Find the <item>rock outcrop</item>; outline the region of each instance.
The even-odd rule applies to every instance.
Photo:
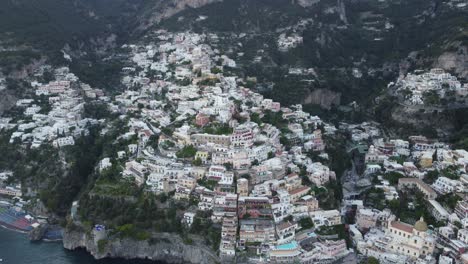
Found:
[[[28,233],[28,238],[29,236],[30,241],[38,241],[42,240],[42,239],[44,235],[47,230],[48,226],[49,225],[45,224],[33,229]]]
[[[176,234],[166,233],[162,233],[154,234],[150,241],[138,241],[130,239],[122,239],[116,238],[110,239],[98,246],[91,234],[85,232],[73,230],[65,230],[63,240],[64,248],[71,250],[82,248],[86,250],[97,259],[107,258],[148,259],[167,262],[168,263],[219,263],[220,261],[217,255],[200,241],[195,241],[191,244],[185,244],[183,240]]]
[[[468,48],[465,46],[459,46],[457,51],[449,51],[445,52],[440,56],[437,59],[434,65],[436,67],[441,68],[448,71],[453,71],[459,78],[463,78],[468,79]]]
[[[319,105],[323,108],[326,109],[330,109],[332,105],[338,105],[340,104],[341,94],[332,91],[327,89],[318,89],[311,91],[306,97],[303,102],[305,104],[312,104]]]
[[[169,0],[167,1],[160,1],[155,3],[152,7],[147,14],[147,18],[143,20],[145,21],[140,25],[139,29],[145,29],[153,25],[158,23],[162,20],[171,17],[184,10],[188,8],[199,8],[212,3],[218,2],[222,2],[224,0]]]
[[[297,0],[297,4],[298,4],[304,7],[309,7],[321,1],[319,0]]]

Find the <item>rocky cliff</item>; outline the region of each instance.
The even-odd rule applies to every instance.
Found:
[[[307,95],[303,101],[304,104],[312,104],[319,105],[323,108],[326,109],[330,109],[332,105],[338,105],[340,104],[341,94],[332,91],[327,89],[316,89],[311,92]]]
[[[465,46],[458,44],[455,51],[448,51],[444,52],[441,56],[439,56],[434,64],[435,67],[442,68],[448,71],[452,71],[460,78],[468,79],[468,50],[467,46]]]
[[[170,0],[166,1],[155,1],[151,8],[146,11],[146,15],[143,15],[142,23],[140,25],[139,29],[145,29],[153,25],[158,23],[162,20],[170,17],[188,8],[199,8],[212,3],[218,2],[222,2],[224,0]]]
[[[97,259],[109,257],[131,259],[148,259],[167,262],[168,263],[219,263],[220,261],[217,255],[199,241],[195,241],[191,244],[185,244],[183,240],[176,234],[162,233],[154,234],[150,241],[137,241],[130,239],[120,239],[116,238],[107,240],[107,243],[96,243],[92,235],[85,232],[70,230],[64,230],[63,244],[65,249],[74,250],[80,248],[84,248]]]

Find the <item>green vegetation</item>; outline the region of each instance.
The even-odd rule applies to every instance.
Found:
[[[202,160],[199,158],[197,158],[193,160],[192,164],[195,166],[201,166],[202,164]]]
[[[401,193],[398,200],[393,200],[388,203],[388,206],[395,215],[403,222],[411,224],[415,223],[422,216],[423,216],[428,225],[432,225],[438,227],[444,225],[444,223],[438,222],[432,215],[423,194],[419,192],[409,194],[405,193]],[[408,207],[409,202],[414,204],[414,209]]]
[[[303,229],[308,229],[314,227],[313,221],[312,221],[310,217],[307,217],[300,219],[298,222],[302,230]]]
[[[215,78],[216,79],[205,79],[199,82],[198,81],[198,85],[205,86],[215,86],[217,82],[218,83],[219,83],[219,79]]]
[[[224,72],[223,71],[217,67],[213,67],[212,69],[211,67],[211,73],[216,74]]]
[[[256,123],[260,125],[262,124],[262,122],[261,118],[260,118],[258,113],[253,113],[250,115],[250,119],[251,121]]]
[[[144,1],[135,1],[132,3],[122,0],[106,0],[97,2],[95,1],[84,0],[76,1],[73,5],[59,0],[44,0],[33,2],[23,0],[15,1],[8,0],[2,3],[2,12],[0,18],[0,33],[3,39],[10,39],[10,44],[18,43],[18,46],[28,44],[51,53],[57,58],[63,56],[59,50],[63,48],[66,42],[69,46],[83,48],[84,44],[91,44],[90,38],[102,37],[107,38],[110,33],[118,33],[123,37],[136,20],[134,13],[135,7],[144,5]],[[93,12],[94,16],[89,16],[90,12]],[[112,27],[108,26],[112,23]]]
[[[429,92],[425,92],[423,95],[424,102],[430,105],[436,105],[440,104],[440,96],[434,91],[427,91]]]
[[[19,71],[25,66],[30,64],[36,60],[38,60],[41,58],[40,54],[34,51],[28,50],[21,50],[17,51],[0,51],[0,67],[3,71],[3,74],[7,75],[15,71]]]
[[[188,78],[183,78],[185,79],[179,80],[180,79],[175,80],[175,84],[182,86],[187,86],[191,84],[192,82],[192,80]]]
[[[176,156],[179,158],[193,158],[195,155],[197,151],[197,150],[194,146],[190,145],[186,146],[184,146],[181,150],[177,151]]]
[[[435,169],[427,172],[423,180],[427,183],[430,184],[434,183],[437,179],[437,178],[442,176],[451,179],[458,180],[460,177],[457,172],[455,167],[447,167],[447,168],[440,170]]]
[[[139,189],[134,180],[132,179],[117,179],[113,181],[102,177],[97,180],[95,185],[92,191],[93,194],[113,196],[132,196],[137,193],[138,193]],[[106,175],[105,177],[110,177]]]
[[[116,181],[120,179],[121,177],[122,170],[123,170],[121,165],[115,160],[111,160],[112,166],[103,170],[100,174],[100,176],[96,183],[100,183],[105,184],[107,183]]]
[[[167,150],[171,148],[175,147],[175,143],[169,140],[164,140],[160,145],[162,149]]]
[[[87,57],[83,57],[78,60],[74,61],[70,66],[70,70],[78,76],[82,82],[86,83],[96,88],[105,89],[109,91],[116,91],[120,86],[120,76],[121,70],[124,65],[121,61],[116,59],[103,61],[100,57],[93,55],[88,55]]]
[[[337,181],[330,181],[323,187],[317,188],[319,187],[314,187],[314,191],[317,199],[319,202],[319,206],[325,210],[329,210],[337,208],[340,202],[342,194],[341,184]]]
[[[450,179],[456,180],[460,179],[460,177],[457,172],[457,168],[455,166],[452,166],[445,168],[440,171],[440,175],[446,177]]]
[[[224,124],[214,123],[207,126],[203,127],[203,133],[219,135],[227,135],[232,134],[233,130],[228,124]]]
[[[365,191],[364,196],[365,197],[364,202],[366,206],[369,206],[377,209],[382,210],[386,208],[385,197],[384,191],[382,189],[378,189],[373,187]]]
[[[348,248],[352,247],[352,242],[348,234],[344,224],[339,224],[341,225],[329,226],[323,226],[315,230],[318,235],[338,235],[338,239],[345,239]]]
[[[102,253],[102,251],[103,253],[106,246],[107,246],[109,241],[106,239],[102,239],[98,241],[98,252]]]
[[[374,257],[368,257],[365,263],[368,264],[378,264],[380,263],[379,260]]]
[[[397,185],[400,178],[404,178],[406,176],[403,174],[395,171],[392,171],[385,173],[383,177],[385,178],[384,179],[388,180],[391,185]]]
[[[22,152],[18,146],[12,146],[17,149],[9,152],[16,161],[7,166],[12,168],[18,179],[25,183],[25,186],[33,186],[39,190],[39,197],[50,210],[62,216],[67,213],[72,202],[87,184],[90,177],[99,158],[103,151],[103,146],[107,140],[98,136],[98,128],[92,127],[88,136],[84,136],[75,140],[75,145],[66,147],[62,150],[66,160],[70,167],[64,170],[59,152],[49,146],[44,146],[38,149],[28,151],[27,153]],[[6,150],[11,147],[7,146]]]
[[[211,190],[215,190],[214,189],[217,185],[217,181],[211,180],[209,180],[205,178],[197,180],[197,183],[201,186],[205,187]]]
[[[207,212],[197,211],[196,215],[192,224],[189,230],[190,233],[199,235],[204,237],[205,244],[211,245],[213,250],[218,251],[221,238],[221,229],[213,224],[210,218],[212,212]]]
[[[399,164],[404,165],[402,164],[406,161],[406,157],[404,156],[394,156],[390,157],[390,160],[397,162]]]
[[[131,238],[135,240],[147,240],[151,237],[149,233],[145,231],[139,230],[132,224],[123,224],[125,225],[117,226],[116,230],[121,238],[127,238],[127,237]]]
[[[158,147],[159,140],[159,136],[157,135],[151,135],[149,139],[148,140],[147,145],[152,147],[153,149],[157,149]]]
[[[462,198],[456,194],[444,194],[446,195],[441,195],[436,198],[436,202],[437,201],[443,206],[446,208],[450,209],[450,211],[453,211],[455,208],[458,201],[462,200]]]
[[[423,180],[428,184],[432,184],[436,181],[439,176],[439,171],[435,169],[435,170],[428,171],[425,176]]]
[[[80,200],[79,215],[82,221],[87,220],[94,224],[104,224],[110,229],[114,229],[117,234],[122,238],[127,237],[138,240],[145,240],[149,238],[148,230],[152,230],[156,232],[175,232],[181,234],[183,230],[180,216],[177,214],[182,210],[186,210],[184,205],[173,203],[165,199],[161,199],[166,203],[171,203],[167,206],[160,206],[158,197],[153,194],[140,191],[129,197],[122,197],[105,195],[89,194],[84,195]]]
[[[278,112],[274,112],[267,110],[266,112],[265,110],[264,117],[260,120],[262,120],[262,122],[271,124],[275,126],[280,129],[285,127],[286,126],[287,126],[288,121],[284,119],[283,120],[282,114],[284,114],[280,111]]]
[[[98,102],[95,101],[91,102],[86,102],[84,105],[84,110],[83,117],[85,118],[100,119],[104,119],[109,118],[112,116],[110,111],[109,111],[106,103]]]
[[[466,111],[468,111],[468,108],[459,108],[461,109],[456,109],[448,112],[446,117],[454,120],[455,131],[452,136],[451,138],[451,142],[454,143],[454,147],[458,148],[467,149],[468,149],[468,115],[466,115]]]

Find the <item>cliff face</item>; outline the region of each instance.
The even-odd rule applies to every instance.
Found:
[[[137,241],[129,239],[118,239],[110,240],[103,248],[99,249],[92,236],[79,231],[64,230],[63,244],[65,249],[74,250],[80,248],[84,248],[97,259],[109,257],[131,259],[148,259],[162,261],[169,263],[220,263],[219,258],[210,249],[203,245],[194,243],[190,245],[185,244],[179,236],[175,234],[161,233],[154,236],[152,243],[145,241]]]
[[[326,109],[330,109],[332,105],[338,105],[340,104],[341,94],[332,91],[327,89],[316,89],[309,93],[303,101],[304,104],[314,104],[319,105],[323,108]]]
[[[448,71],[453,71],[459,78],[463,78],[468,79],[468,50],[467,46],[462,46],[460,45],[457,51],[448,52],[444,52],[440,57],[438,57],[434,65],[435,67],[442,68]]]
[[[153,25],[159,23],[163,19],[169,18],[174,15],[188,8],[199,8],[212,3],[220,2],[224,0],[171,0],[167,1],[159,1],[155,2],[151,8],[146,11],[146,15],[141,16],[144,18],[142,23],[139,28],[140,30],[145,29]]]

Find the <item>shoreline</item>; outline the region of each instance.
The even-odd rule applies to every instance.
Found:
[[[3,222],[0,222],[0,227],[8,230],[24,234],[28,234],[30,232],[22,230],[14,227],[10,225]]]
[[[41,239],[41,241],[46,242],[52,243],[57,242],[63,241],[63,239],[57,239],[53,240],[49,239]]]
[[[0,222],[0,228],[1,228],[14,232],[26,235],[30,232],[28,231],[26,231],[16,228],[4,223],[5,222]],[[63,240],[63,237],[62,239],[41,239],[40,241],[51,243],[64,241]]]
[[[62,243],[59,241],[43,240],[36,242],[31,242],[23,234],[25,233],[12,229],[0,224],[0,238],[2,236],[0,252],[0,258],[4,259],[1,263],[20,263],[43,264],[44,262],[39,259],[32,262],[33,255],[38,255],[42,254],[42,249],[47,249],[46,256],[57,257],[60,259],[49,263],[56,264],[165,264],[166,262],[147,259],[134,258],[130,259],[118,257],[113,258],[109,257],[101,259],[97,259],[84,248],[80,248],[72,250],[64,248]],[[20,246],[22,249],[25,248],[33,250],[28,252],[27,262],[23,262],[25,258],[19,257],[13,252],[10,250],[15,250],[15,246]],[[9,243],[13,243],[11,248],[8,247]],[[18,259],[22,261],[15,261]]]

